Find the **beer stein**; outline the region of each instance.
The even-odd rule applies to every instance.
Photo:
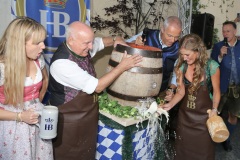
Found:
[[[48,105],[49,106],[44,106],[43,110],[41,111],[36,111],[40,116],[40,122],[37,124],[36,124],[40,129],[40,135],[39,133],[40,138],[45,139],[52,139],[56,137],[57,135],[57,131],[58,113],[58,109],[57,107]]]

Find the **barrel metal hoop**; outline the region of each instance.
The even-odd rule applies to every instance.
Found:
[[[131,47],[118,44],[115,48],[115,51],[122,53],[125,53],[123,52],[127,51],[127,54],[133,55],[136,54],[140,55],[144,57],[153,58],[162,58],[162,51],[154,51],[146,50],[135,48],[133,48]]]
[[[154,68],[138,67],[134,67],[130,69],[127,71],[135,73],[148,74],[161,74],[162,72],[162,67],[160,68]],[[111,59],[109,60],[109,64],[111,67],[115,67],[120,63],[115,61]]]
[[[145,97],[143,96],[139,97],[141,96],[134,96],[126,95],[119,93],[116,92],[108,88],[107,89],[107,93],[114,97],[116,97],[123,100],[132,101],[137,101],[142,99],[146,99],[150,97],[149,96]],[[155,98],[158,96],[153,96],[150,98]]]

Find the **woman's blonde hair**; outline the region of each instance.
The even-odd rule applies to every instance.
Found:
[[[195,67],[193,75],[193,80],[191,84],[188,89],[189,93],[192,94],[197,91],[197,90],[200,86],[200,84],[202,77],[205,73],[205,68],[207,63],[208,57],[205,45],[204,43],[198,35],[194,34],[188,34],[181,39],[179,45],[179,57],[178,62],[176,66],[175,71],[178,78],[180,75],[180,67],[183,65],[187,65],[181,55],[181,49],[184,48],[184,49],[193,51],[197,54],[198,52],[198,56],[196,59],[194,63],[195,65]],[[177,78],[177,83],[179,84],[180,81],[182,81],[182,79]],[[184,76],[185,72],[183,70],[183,78]]]
[[[26,51],[26,42],[32,38],[33,44],[37,44],[44,41],[46,37],[46,31],[44,27],[39,23],[31,18],[25,17],[18,17],[12,21],[8,26],[3,35],[0,41],[0,62],[3,63],[5,67],[4,72],[4,86],[5,104],[8,104],[16,106],[18,104],[22,104],[24,96],[24,85],[27,72],[27,67],[26,62],[27,64],[26,58],[27,60]]]

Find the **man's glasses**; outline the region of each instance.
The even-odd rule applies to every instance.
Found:
[[[176,40],[180,39],[180,36],[174,36],[170,34],[166,33],[166,35],[170,38],[174,38]]]

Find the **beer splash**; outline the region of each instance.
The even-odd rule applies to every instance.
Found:
[[[166,124],[161,124],[165,121],[163,121],[163,114],[167,120],[167,124],[168,122],[168,116],[169,118],[168,112],[160,108],[158,108],[155,99],[149,98],[145,100],[140,100],[141,104],[141,106],[139,106],[135,107],[139,109],[139,113],[143,116],[143,119],[141,119],[139,119],[139,123],[135,124],[138,129],[136,132],[142,132],[144,131],[139,131],[139,128],[141,128],[142,122],[143,120],[148,119],[148,124],[146,128],[143,133],[138,137],[136,146],[133,153],[133,157],[136,157],[136,159],[163,159],[163,157],[167,158],[168,160],[173,159],[173,155],[175,154],[175,151],[170,141],[169,140],[169,133],[165,133],[163,127],[162,129],[162,125],[166,125]]]

